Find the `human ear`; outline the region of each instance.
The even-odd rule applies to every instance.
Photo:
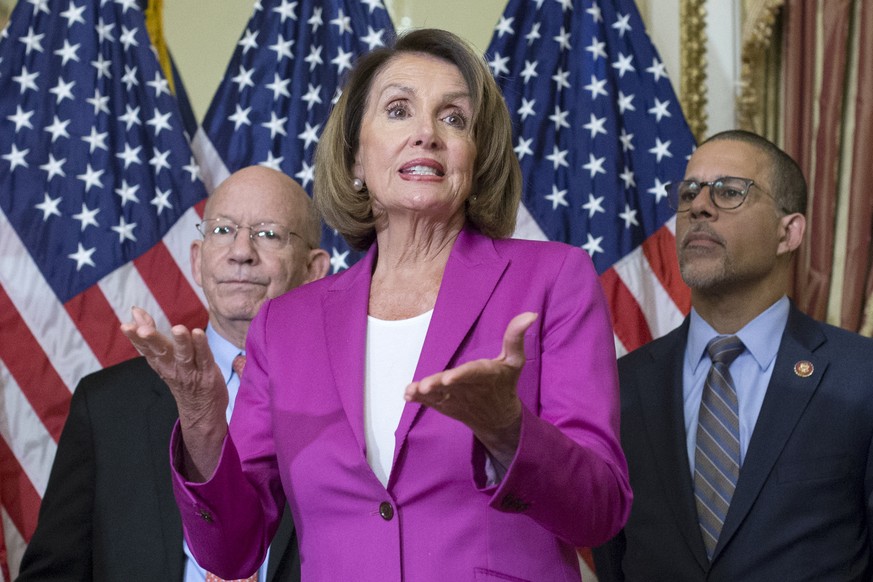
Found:
[[[806,220],[805,216],[799,213],[791,213],[780,218],[780,227],[781,235],[778,250],[779,255],[793,252],[799,247],[802,242],[806,227]]]
[[[202,241],[200,239],[192,241],[190,248],[190,259],[192,275],[194,280],[198,286],[202,287],[201,267]]]
[[[330,259],[328,253],[324,250],[320,248],[310,249],[307,257],[308,261],[307,268],[306,282],[314,281],[323,278],[327,274],[330,264]]]

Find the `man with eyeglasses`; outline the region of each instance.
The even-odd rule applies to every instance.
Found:
[[[141,357],[84,377],[75,391],[42,504],[37,529],[23,557],[18,582],[75,580],[203,582],[217,580],[198,566],[183,541],[181,519],[172,493],[168,451],[171,430],[179,415],[169,389]],[[205,336],[228,386],[228,419],[239,387],[240,362],[249,325],[264,301],[326,274],[330,263],[327,253],[318,247],[321,232],[320,221],[307,194],[294,180],[275,170],[258,166],[242,169],[225,180],[209,197],[199,229],[202,236],[191,243],[192,274],[206,296],[209,320]],[[285,582],[300,579],[296,539],[287,510],[265,561],[257,573],[260,582]]]
[[[621,389],[621,436],[635,498],[631,515],[622,533],[594,552],[599,580],[656,581],[871,581],[873,570],[873,340],[815,321],[799,311],[786,296],[792,259],[805,233],[806,182],[796,162],[768,140],[745,131],[727,131],[709,138],[690,157],[684,180],[668,186],[670,205],[677,211],[676,239],[681,275],[691,289],[692,311],[679,328],[618,360]]]

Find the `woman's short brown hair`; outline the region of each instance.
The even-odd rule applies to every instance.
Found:
[[[484,60],[471,45],[453,33],[437,29],[419,29],[401,35],[392,47],[378,49],[364,55],[356,62],[342,93],[331,113],[317,147],[314,183],[314,200],[326,223],[342,234],[351,247],[364,251],[375,239],[375,221],[369,196],[354,189],[352,172],[359,143],[361,125],[373,79],[392,59],[401,54],[422,53],[442,59],[456,66],[465,80],[469,90],[473,106],[472,133],[477,152],[471,194],[465,206],[466,218],[484,234],[496,238],[509,237],[514,230],[517,210],[521,194],[521,172],[512,145],[512,129],[509,114],[501,93]]]

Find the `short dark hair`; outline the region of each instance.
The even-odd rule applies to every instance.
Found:
[[[393,46],[375,50],[362,56],[351,72],[342,94],[333,109],[317,146],[314,182],[314,199],[326,223],[340,232],[352,248],[364,250],[375,240],[375,221],[369,196],[354,189],[352,172],[359,143],[361,125],[373,80],[397,55],[417,53],[433,56],[456,66],[467,84],[473,107],[472,134],[476,150],[471,196],[465,207],[466,218],[484,234],[496,238],[509,237],[514,230],[517,211],[521,196],[521,171],[512,146],[512,125],[502,94],[484,60],[471,45],[453,33],[437,29],[418,29],[399,36]]]
[[[796,161],[771,141],[755,133],[744,130],[735,129],[719,132],[705,140],[701,145],[712,142],[721,141],[734,141],[746,143],[755,147],[768,157],[770,165],[771,194],[780,206],[789,213],[796,213],[805,214],[807,206],[807,183],[802,171]]]

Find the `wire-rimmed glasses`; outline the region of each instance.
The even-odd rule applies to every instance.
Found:
[[[230,246],[235,240],[240,230],[249,229],[249,239],[258,247],[266,250],[275,251],[282,250],[296,237],[308,245],[302,237],[285,226],[277,223],[260,223],[253,225],[239,225],[226,218],[213,218],[204,220],[195,226],[206,241],[217,246]]]

